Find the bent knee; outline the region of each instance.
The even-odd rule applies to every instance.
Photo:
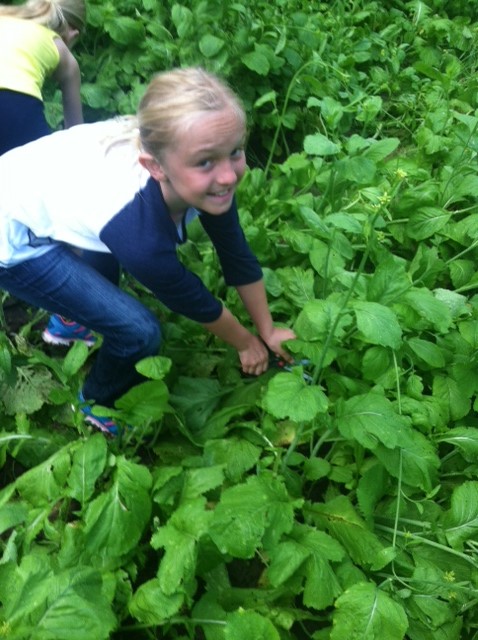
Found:
[[[159,323],[155,316],[148,311],[148,313],[141,324],[137,326],[137,331],[136,336],[145,354],[150,355],[157,353],[161,342],[161,331]]]

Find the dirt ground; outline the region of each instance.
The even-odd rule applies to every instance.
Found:
[[[8,297],[6,301],[3,304],[3,314],[5,323],[5,327],[0,326],[6,333],[10,335],[16,333],[26,324],[30,322],[34,311],[27,305],[21,301],[12,297]]]

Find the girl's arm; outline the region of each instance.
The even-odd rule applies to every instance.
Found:
[[[263,280],[262,279],[253,283],[236,287],[237,291],[257,330],[260,336],[264,342],[273,353],[280,356],[287,361],[292,361],[291,356],[282,348],[282,342],[286,340],[292,340],[297,338],[292,330],[285,328],[279,328],[274,326],[270,312]]]
[[[269,355],[267,350],[261,340],[246,329],[240,323],[231,313],[227,308],[223,308],[221,315],[217,320],[207,323],[202,323],[204,327],[225,342],[237,349],[244,373],[252,375],[259,375],[267,370],[269,362]]]
[[[274,327],[268,306],[263,280],[254,283],[237,287],[238,292],[261,338],[254,335],[241,325],[235,317],[225,307],[217,321],[209,323],[203,323],[205,327],[215,335],[237,349],[240,359],[243,371],[248,374],[258,375],[266,371],[269,365],[269,353],[264,344],[274,353],[289,361],[291,357],[281,346],[282,341],[295,338],[293,331]]]
[[[64,120],[64,127],[68,128],[77,124],[83,123],[83,116],[80,92],[81,82],[80,68],[76,59],[71,52],[66,44],[60,39],[55,39],[55,43],[59,51],[60,59],[58,66],[53,76],[58,83],[62,93]]]

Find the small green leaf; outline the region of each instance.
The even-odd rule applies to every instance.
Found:
[[[445,358],[442,350],[435,344],[427,340],[415,337],[411,337],[406,343],[417,357],[427,364],[434,368],[441,368],[445,366]]]
[[[259,98],[255,101],[254,106],[254,108],[259,108],[265,104],[271,101],[274,105],[275,104],[277,96],[277,92],[273,90],[265,93]]]
[[[140,360],[135,366],[136,370],[144,376],[154,380],[162,380],[169,372],[173,362],[168,358],[161,356],[152,356]]]
[[[68,351],[64,359],[63,358],[62,368],[65,374],[69,377],[71,377],[77,373],[85,363],[89,355],[89,351],[87,345],[81,341],[76,341]]]
[[[368,149],[363,152],[363,157],[371,160],[376,163],[384,159],[396,150],[400,143],[399,138],[385,138],[380,140],[374,140]]]
[[[425,326],[435,327],[440,333],[446,333],[453,321],[450,310],[442,301],[438,300],[430,290],[425,288],[414,288],[403,295],[403,300],[415,310],[423,321]]]
[[[267,618],[254,611],[248,611],[240,609],[228,616],[226,626],[224,630],[224,640],[243,640],[246,638],[257,640],[280,640],[280,635],[273,623]]]
[[[400,348],[402,336],[401,328],[396,315],[392,309],[378,303],[356,300],[352,305],[356,315],[358,328],[368,342],[396,349]]]
[[[327,138],[322,134],[319,133],[311,135],[307,135],[304,140],[304,150],[307,154],[315,156],[323,156],[336,155],[340,150],[340,146]]]
[[[442,521],[443,527],[448,541],[454,549],[462,550],[464,542],[470,538],[475,540],[478,533],[478,482],[474,481],[468,481],[454,488],[451,498],[451,507],[444,515]]]
[[[112,39],[119,44],[130,45],[141,41],[144,37],[144,28],[142,22],[131,17],[127,16],[116,15],[113,20],[106,22],[104,26],[105,31],[109,33]]]
[[[18,525],[27,519],[29,508],[25,503],[16,502],[14,503],[8,503],[0,506],[0,535],[3,535],[8,530]]]
[[[434,446],[422,433],[410,428],[401,428],[397,434],[398,446],[392,450],[380,444],[374,451],[375,455],[393,477],[402,479],[403,483],[412,487],[417,487],[426,492],[431,492],[437,483],[437,470],[441,463]]]
[[[212,58],[219,53],[219,51],[223,48],[225,44],[224,40],[215,36],[211,34],[206,34],[200,39],[199,44],[199,48],[202,54],[207,58]]]
[[[234,437],[230,437],[226,439],[209,440],[205,443],[204,454],[205,461],[210,464],[223,466],[226,477],[234,482],[239,482],[243,475],[257,464],[261,456],[262,450],[244,438]]]
[[[340,160],[336,165],[337,173],[340,179],[344,179],[360,185],[368,185],[373,181],[377,168],[375,163],[370,159],[363,157],[350,157]]]
[[[268,58],[262,53],[258,51],[253,51],[247,53],[243,56],[242,61],[246,67],[258,74],[258,75],[265,76],[269,73],[270,69],[270,64]]]
[[[170,595],[165,594],[161,587],[158,579],[155,578],[142,584],[134,594],[129,604],[129,610],[132,616],[140,622],[149,625],[160,625],[164,624],[171,618],[178,613],[182,606],[185,598],[184,593],[174,593]]]
[[[124,413],[121,416],[125,422],[133,424],[137,421],[150,420],[158,420],[162,418],[168,407],[169,392],[165,383],[161,380],[149,380],[133,387],[115,402],[115,407],[119,409]]]
[[[439,442],[447,442],[460,450],[466,461],[473,462],[478,462],[478,429],[473,427],[467,427],[458,427],[448,430],[437,438]]]

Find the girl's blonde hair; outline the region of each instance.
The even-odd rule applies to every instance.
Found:
[[[246,122],[245,111],[239,99],[229,86],[216,76],[200,68],[193,67],[172,70],[160,73],[153,77],[139,105],[138,120],[141,145],[144,151],[159,159],[161,155],[161,151],[175,145],[178,134],[183,134],[199,115],[220,111],[228,107],[232,108],[245,126]]]
[[[27,0],[27,2],[21,5],[11,5],[13,6],[0,5],[0,16],[8,16],[31,20],[51,29],[61,36],[65,35],[69,27],[80,31],[84,28],[86,21],[86,6],[84,0]]]

